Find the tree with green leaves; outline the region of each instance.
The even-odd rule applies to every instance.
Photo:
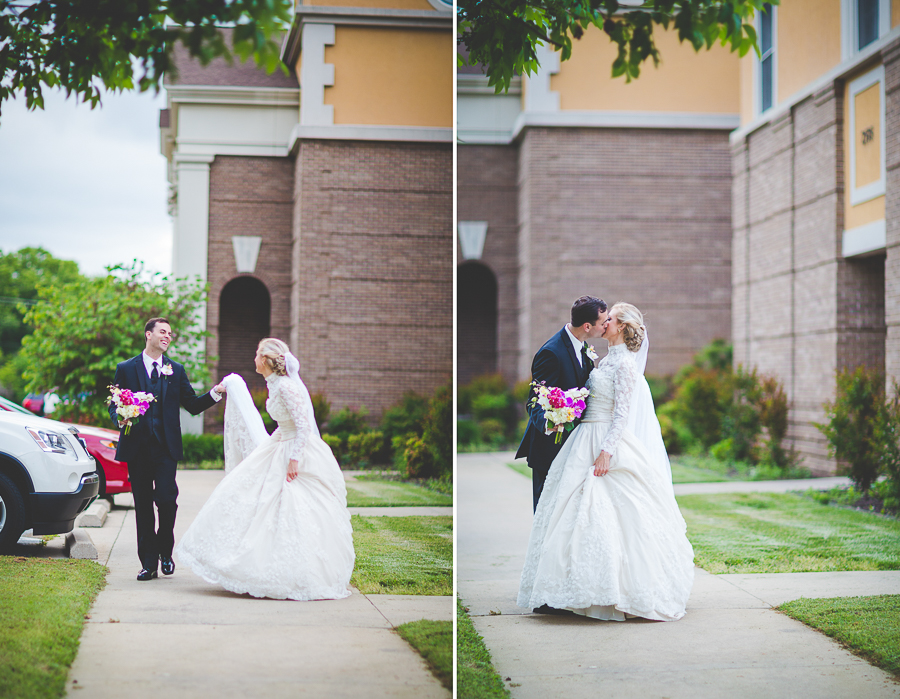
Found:
[[[490,84],[498,92],[508,89],[515,74],[534,74],[539,66],[537,48],[540,43],[559,52],[562,62],[571,58],[574,40],[578,40],[591,25],[601,29],[618,48],[617,55],[612,64],[612,77],[625,76],[627,82],[638,77],[643,63],[649,58],[658,66],[661,57],[654,40],[654,28],[675,29],[681,42],[689,42],[697,52],[720,42],[743,56],[753,49],[758,51],[756,32],[752,24],[755,13],[763,10],[765,4],[778,5],[778,0],[767,3],[760,0],[584,0],[458,0],[458,43],[466,47],[467,55],[457,57],[460,65],[483,65]]]
[[[17,251],[6,254],[0,253],[0,288],[2,292],[0,299],[0,351],[3,357],[10,357],[18,351],[24,337],[30,331],[23,320],[26,308],[35,301],[40,287],[70,283],[77,280],[80,276],[77,262],[55,258],[52,254],[40,247],[24,247]]]
[[[231,61],[233,53],[243,61],[251,57],[271,73],[280,66],[280,44],[274,39],[290,25],[294,7],[290,0],[80,0],[0,0],[0,111],[4,101],[24,91],[28,109],[43,108],[43,87],[59,87],[96,107],[101,99],[101,85],[110,90],[159,90],[162,77],[173,69],[173,48],[180,40],[204,66],[220,55]],[[232,47],[226,46],[222,26],[233,26]],[[134,64],[142,74],[135,83]]]
[[[140,353],[145,345],[143,326],[149,318],[162,316],[169,319],[175,337],[167,355],[183,364],[194,381],[207,382],[210,376],[203,351],[195,350],[209,334],[196,329],[200,311],[205,306],[207,286],[199,281],[175,280],[145,273],[142,264],[136,262],[130,267],[108,267],[108,275],[91,278],[82,277],[70,283],[39,288],[37,303],[28,308],[25,319],[35,330],[24,339],[21,354],[27,368],[24,375],[32,392],[55,391],[65,400],[56,408],[54,417],[105,425],[109,422],[106,402],[117,363]]]

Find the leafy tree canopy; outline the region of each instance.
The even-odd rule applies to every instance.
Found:
[[[717,41],[743,56],[753,49],[758,51],[756,31],[751,23],[754,14],[764,8],[764,0],[651,0],[641,1],[593,0],[458,0],[458,42],[466,47],[468,56],[458,55],[459,65],[483,65],[491,86],[499,92],[507,89],[515,74],[533,74],[539,66],[535,48],[540,44],[552,46],[564,61],[570,58],[574,40],[580,39],[586,29],[593,25],[603,30],[618,47],[618,53],[612,65],[612,77],[625,76],[627,82],[639,76],[641,64],[649,58],[657,65],[661,59],[654,40],[654,27],[675,28],[681,42],[689,42],[697,51],[711,48]]]
[[[280,45],[270,37],[286,29],[292,19],[293,3],[287,0],[0,0],[0,104],[20,91],[24,92],[28,108],[43,107],[43,87],[61,87],[69,95],[73,92],[94,107],[101,101],[101,84],[111,90],[135,89],[134,61],[142,73],[136,84],[140,91],[159,89],[162,76],[173,69],[173,46],[180,40],[204,66],[217,56],[232,58],[232,51],[242,60],[252,57],[271,73],[279,66]],[[232,48],[228,47],[219,28],[224,25],[234,26]]]
[[[66,400],[56,408],[54,417],[108,424],[106,401],[117,363],[137,355],[145,346],[143,328],[148,318],[162,316],[169,318],[175,337],[167,354],[174,360],[184,364],[192,381],[207,382],[210,376],[203,353],[194,350],[209,333],[196,330],[199,313],[205,304],[207,287],[198,281],[174,280],[145,273],[141,264],[136,262],[130,267],[109,267],[107,276],[90,278],[82,277],[66,284],[40,287],[37,302],[28,309],[24,321],[34,327],[33,333],[25,337],[20,355],[26,369],[24,375],[30,391],[39,392],[53,389]]]
[[[27,306],[36,299],[39,287],[73,282],[80,277],[78,266],[74,261],[60,260],[41,247],[26,247],[6,255],[0,252],[0,311],[0,356],[7,357],[17,352],[24,337],[30,330],[22,320]]]

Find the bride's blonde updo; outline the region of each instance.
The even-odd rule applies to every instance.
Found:
[[[611,308],[610,313],[615,312],[619,323],[623,326],[624,343],[629,351],[636,352],[639,350],[643,342],[645,335],[645,331],[642,313],[634,305],[622,302],[618,302]]]
[[[267,366],[278,376],[286,376],[286,371],[285,356],[290,351],[288,345],[284,342],[275,338],[263,338],[258,345],[260,356],[264,358]]]

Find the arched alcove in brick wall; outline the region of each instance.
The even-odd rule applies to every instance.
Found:
[[[458,360],[458,380],[460,384],[468,383],[474,376],[498,372],[497,339],[498,335],[497,326],[498,315],[497,300],[498,287],[496,277],[490,268],[478,262],[466,262],[458,267],[457,317],[458,327],[457,356]]]
[[[240,276],[228,282],[223,288],[220,296],[219,313],[219,356],[218,369],[220,377],[232,373],[238,373],[245,379],[251,391],[265,389],[265,383],[261,376],[255,372],[254,358],[259,341],[271,333],[271,297],[268,289],[260,280],[250,276]]]

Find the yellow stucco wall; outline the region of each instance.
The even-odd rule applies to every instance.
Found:
[[[880,131],[882,127],[881,120],[880,91],[877,84],[855,95],[854,101],[857,110],[855,135],[850,133],[850,111],[846,109],[843,127],[844,133],[844,161],[847,165],[845,170],[844,227],[846,230],[885,219],[885,196],[880,196],[855,206],[851,205],[851,191],[850,144],[853,137],[856,142],[856,180],[857,186],[862,186],[878,179],[881,173]],[[860,77],[873,67],[871,65],[863,71],[849,78],[844,85],[844,103],[850,106],[850,83],[854,77]],[[873,127],[873,139],[867,147],[863,148],[861,141],[861,131],[868,126]]]
[[[336,26],[335,44],[325,48],[325,62],[335,65],[335,86],[325,88],[325,103],[334,105],[334,124],[452,127],[454,56],[453,35],[451,31],[416,29],[387,29],[368,27]]]
[[[426,0],[304,0],[301,5],[310,6],[367,7],[399,9],[432,10],[436,9]]]
[[[891,17],[892,19],[891,24],[892,28],[898,26],[900,23],[900,1],[896,0],[892,0],[891,13]]]
[[[659,67],[655,69],[651,60],[645,63],[637,80],[627,83],[623,77],[611,78],[611,67],[617,51],[606,34],[596,27],[591,27],[580,40],[575,42],[571,59],[561,63],[559,74],[551,76],[551,90],[560,92],[560,110],[600,110],[737,114],[740,106],[739,58],[718,44],[709,51],[695,52],[690,44],[679,44],[676,32],[653,32],[662,58]]]
[[[788,98],[841,62],[841,15],[840,0],[784,0],[777,10],[776,40],[777,98],[779,102]]]

